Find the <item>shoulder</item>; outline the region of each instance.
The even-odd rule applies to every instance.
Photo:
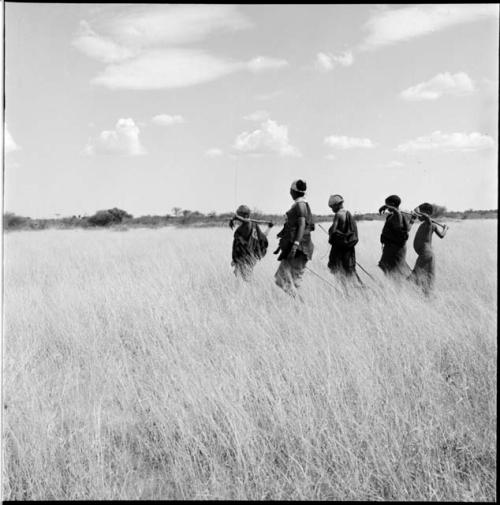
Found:
[[[306,217],[307,213],[307,206],[306,202],[300,201],[302,202],[296,202],[294,203],[294,207],[297,213],[298,217]]]

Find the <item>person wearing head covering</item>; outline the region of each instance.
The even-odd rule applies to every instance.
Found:
[[[258,224],[250,220],[251,211],[249,207],[245,205],[240,205],[236,211],[235,215],[230,221],[230,227],[233,228],[236,220],[240,223],[234,233],[232,249],[232,262],[231,264],[234,268],[234,273],[236,277],[240,277],[246,281],[250,280],[254,268],[258,261],[264,257],[267,251],[268,243],[267,234],[273,223],[269,222],[266,232],[262,231]]]
[[[305,198],[307,186],[305,181],[299,179],[292,182],[290,194],[294,202],[291,208],[286,214],[286,221],[282,230],[278,233],[279,243],[278,249],[274,253],[280,252],[278,258],[280,264],[275,276],[275,281],[277,285],[290,295],[295,296],[300,285],[307,262],[312,258],[314,247],[311,238],[311,232],[315,229],[311,209]]]
[[[415,217],[409,218],[398,209],[401,202],[400,196],[395,195],[391,195],[385,199],[385,204],[379,210],[380,215],[387,210],[389,212],[384,225],[381,235],[380,240],[382,244],[382,256],[378,265],[385,274],[408,277],[411,269],[406,262],[406,243],[409,237],[409,232],[414,221]]]
[[[356,271],[356,265],[355,246],[358,242],[358,232],[356,222],[350,212],[343,207],[344,201],[342,196],[336,194],[329,197],[328,205],[334,214],[333,223],[328,231],[329,235],[329,242],[332,246],[330,252],[328,266],[332,274],[339,276],[342,281],[348,278],[356,278],[359,283],[362,283]]]
[[[421,287],[426,295],[429,295],[433,288],[435,276],[435,260],[434,253],[432,249],[432,236],[434,232],[441,238],[445,237],[448,227],[445,225],[442,231],[432,222],[431,218],[434,209],[432,205],[428,203],[423,203],[414,210],[418,215],[418,219],[422,222],[415,235],[413,246],[415,251],[418,255],[414,268],[408,279],[414,282]]]

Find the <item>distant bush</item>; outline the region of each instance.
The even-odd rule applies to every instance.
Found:
[[[19,229],[24,228],[29,226],[30,219],[29,217],[19,216],[14,213],[8,212],[3,215],[3,225],[4,229]]]
[[[433,205],[433,217],[438,217],[442,216],[447,212],[447,208],[444,206],[439,205],[435,204],[431,204]]]
[[[114,224],[118,224],[122,222],[124,218],[132,218],[133,216],[125,211],[121,209],[117,208],[111,209],[98,211],[87,219],[88,223],[94,226],[108,226]]]

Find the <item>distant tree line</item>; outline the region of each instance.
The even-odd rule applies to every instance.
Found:
[[[4,213],[3,220],[4,230],[32,230],[52,228],[60,229],[77,228],[104,228],[119,227],[123,229],[131,227],[193,226],[203,227],[207,226],[226,226],[234,213],[230,212],[222,213],[210,212],[206,214],[196,211],[174,207],[171,214],[159,215],[147,215],[136,217],[122,209],[114,207],[106,210],[100,210],[90,216],[78,216],[44,219],[38,219],[22,216],[9,212]],[[448,211],[446,207],[434,204],[435,211],[432,216],[436,218],[463,219],[484,219],[497,218],[497,210],[476,210],[470,209],[463,211]],[[277,225],[284,223],[284,215],[267,214],[255,209],[251,216],[258,220],[272,221]],[[384,216],[377,213],[354,213],[354,218],[358,221],[384,220]],[[332,213],[322,215],[314,214],[315,221],[328,221],[332,219]]]

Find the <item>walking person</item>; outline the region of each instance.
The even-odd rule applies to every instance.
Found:
[[[278,233],[279,245],[274,254],[280,253],[277,259],[281,262],[275,276],[275,283],[291,296],[296,296],[307,262],[312,259],[314,247],[311,237],[311,233],[314,229],[314,224],[310,207],[305,197],[307,186],[305,181],[299,179],[293,182],[290,189],[290,194],[294,202],[291,208],[286,214],[286,221],[282,230]]]
[[[359,240],[358,235],[357,224],[351,213],[343,207],[344,203],[344,198],[340,195],[336,194],[329,197],[328,205],[334,214],[333,223],[328,231],[331,248],[329,256],[328,267],[332,273],[340,278],[343,283],[348,279],[352,279],[356,278],[359,284],[363,284],[356,271],[356,264],[355,247]]]
[[[273,224],[270,222],[266,231],[264,233],[257,223],[253,222],[250,218],[251,214],[250,208],[245,205],[240,205],[237,210],[235,215],[230,221],[231,230],[234,226],[236,220],[240,223],[235,230],[234,235],[232,249],[232,262],[231,264],[234,268],[234,273],[236,277],[240,277],[246,281],[250,280],[254,268],[258,261],[264,257],[267,251],[268,244],[267,235]]]
[[[409,232],[415,219],[414,214],[410,217],[398,210],[402,200],[396,195],[391,195],[385,199],[385,204],[379,210],[380,215],[387,210],[389,214],[386,219],[381,235],[380,240],[382,244],[382,255],[378,265],[385,274],[397,277],[407,277],[411,270],[406,261],[406,243],[409,237]]]
[[[425,295],[429,295],[433,289],[435,277],[435,259],[432,247],[432,238],[433,232],[442,239],[446,234],[448,227],[444,224],[442,232],[436,224],[432,222],[431,217],[434,209],[432,205],[428,203],[423,203],[416,208],[414,212],[418,213],[418,219],[423,222],[419,227],[415,235],[413,246],[418,256],[413,270],[408,278],[422,288]]]

